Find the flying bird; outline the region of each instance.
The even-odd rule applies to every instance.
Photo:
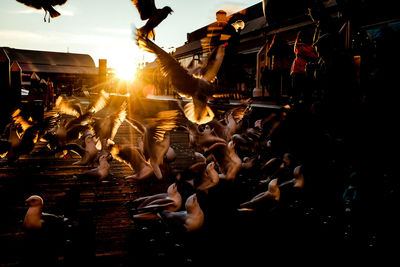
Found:
[[[61,15],[58,11],[53,8],[53,6],[59,5],[63,5],[68,1],[66,0],[17,0],[17,2],[19,2],[29,7],[31,7],[39,10],[42,9],[45,11],[44,22],[50,22],[50,17],[55,18]],[[49,15],[48,20],[46,20],[46,17],[48,13]]]
[[[78,178],[87,179],[98,181],[104,180],[104,179],[108,177],[110,168],[110,163],[108,162],[112,160],[111,154],[108,155],[104,154],[100,156],[98,161],[99,163],[98,167],[88,170],[82,173],[77,175]]]
[[[168,6],[163,7],[162,9],[158,9],[155,5],[154,0],[131,0],[136,7],[139,13],[141,20],[147,20],[146,24],[138,30],[138,34],[147,38],[155,40],[155,35],[154,28],[158,26],[161,22],[167,18],[167,16],[174,11]]]
[[[155,174],[158,179],[162,179],[163,176],[161,172],[160,166],[163,162],[165,153],[166,154],[170,146],[170,131],[177,127],[178,111],[176,110],[167,110],[159,112],[155,118],[147,118],[144,124],[134,119],[127,117],[126,120],[131,126],[139,132],[143,138],[144,152],[145,159],[149,160]]]
[[[145,179],[150,177],[154,175],[153,168],[146,160],[140,149],[132,145],[122,145],[114,144],[111,150],[111,154],[113,158],[128,165],[133,171],[134,173],[133,175],[125,178],[132,178],[138,180]]]
[[[165,77],[169,78],[173,86],[178,93],[192,99],[192,101],[186,104],[184,108],[185,116],[191,121],[198,124],[203,124],[212,120],[214,116],[213,112],[207,104],[208,100],[215,92],[215,81],[219,70],[224,58],[225,52],[225,47],[227,43],[222,44],[215,48],[208,58],[202,69],[197,73],[191,73],[178,62],[173,56],[166,52],[147,38],[139,35],[137,37],[137,44],[143,49],[156,55],[161,67],[161,71]]]

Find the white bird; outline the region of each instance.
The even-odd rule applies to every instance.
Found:
[[[159,215],[164,223],[173,230],[187,232],[192,232],[201,229],[204,223],[204,214],[201,208],[197,198],[197,194],[195,193],[188,197],[185,203],[185,210],[179,211],[172,211],[164,210],[159,213]]]
[[[160,219],[157,214],[159,212],[162,210],[167,210],[173,212],[177,211],[181,208],[182,204],[182,196],[178,190],[178,186],[176,182],[171,184],[168,188],[166,193],[160,193],[152,195],[141,197],[134,200],[132,204],[137,205],[136,211],[139,212],[132,217],[135,219],[156,220]]]

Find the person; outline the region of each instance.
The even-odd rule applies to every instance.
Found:
[[[306,104],[310,104],[312,93],[310,77],[307,76],[306,67],[309,62],[318,60],[318,56],[312,44],[312,38],[308,31],[299,31],[296,38],[295,42],[294,47],[295,58],[292,63],[290,74],[292,77],[292,92],[289,94],[293,102],[297,104],[302,101]]]
[[[268,76],[268,71],[266,66],[263,66],[261,69],[261,76],[260,81],[262,89],[262,99],[264,99],[265,95],[265,94],[267,91],[267,85],[268,79],[267,74]]]

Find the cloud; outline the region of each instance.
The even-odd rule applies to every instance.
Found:
[[[109,28],[101,27],[97,27],[94,29],[96,32],[109,34],[116,35],[120,35],[129,36],[132,34],[132,30],[128,28]]]

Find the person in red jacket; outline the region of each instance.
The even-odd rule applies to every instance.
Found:
[[[294,51],[296,56],[292,63],[290,75],[292,76],[292,90],[291,97],[294,103],[304,102],[306,104],[310,104],[311,99],[312,95],[312,91],[311,78],[307,76],[306,67],[309,62],[318,60],[318,56],[315,49],[312,45],[312,38],[309,32],[305,32],[299,31],[296,38],[294,46]]]

